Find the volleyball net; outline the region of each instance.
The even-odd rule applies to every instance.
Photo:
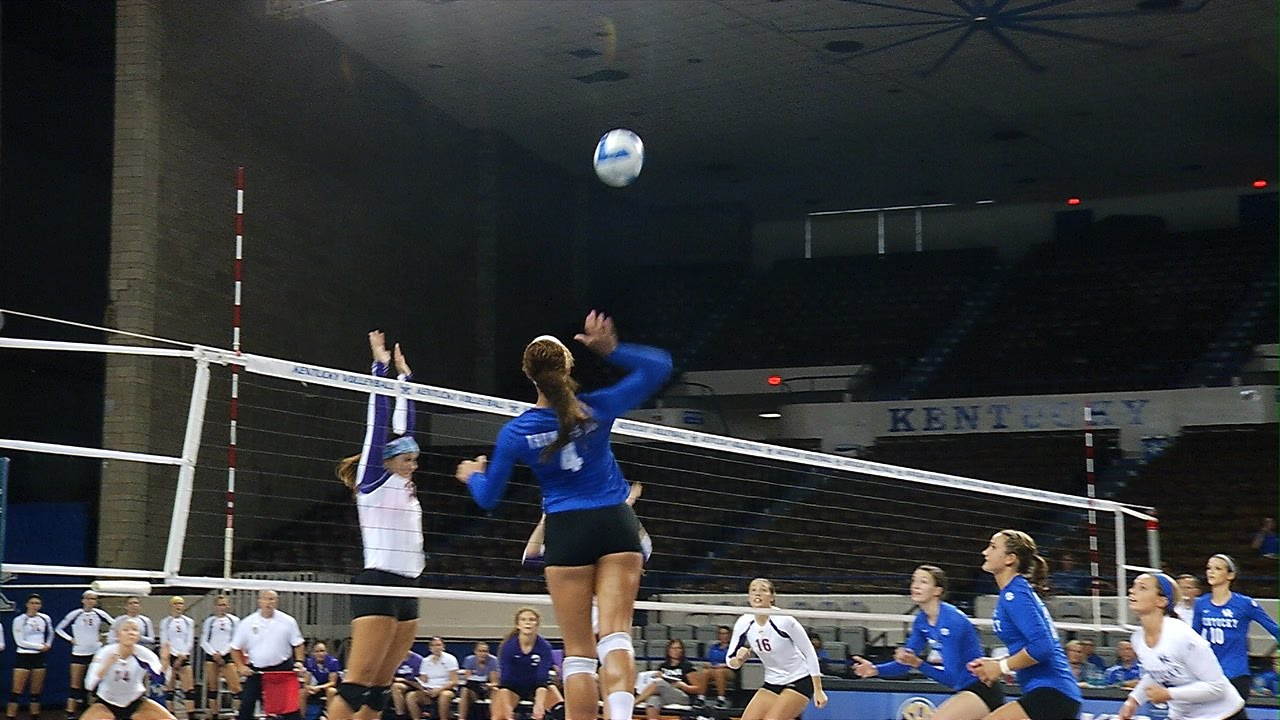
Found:
[[[0,338],[4,352],[86,352],[146,356],[172,367],[169,397],[186,399],[186,425],[154,434],[161,447],[85,448],[25,439],[0,439],[0,450],[74,456],[107,464],[117,493],[155,472],[172,480],[173,512],[129,520],[146,526],[144,539],[165,550],[159,566],[135,567],[110,562],[110,548],[102,547],[103,567],[69,568],[13,560],[4,570],[26,577],[43,573],[148,583],[187,590],[231,590],[248,598],[261,587],[297,593],[319,625],[343,626],[347,594],[371,592],[344,580],[361,565],[361,537],[351,494],[334,476],[338,460],[360,451],[370,393],[414,400],[420,456],[416,482],[423,509],[427,564],[422,588],[382,588],[376,591],[440,604],[435,618],[458,614],[458,629],[486,606],[549,605],[539,570],[522,567],[521,555],[541,512],[539,491],[527,469],[517,469],[503,503],[491,514],[480,510],[453,476],[458,461],[490,452],[501,424],[530,406],[523,402],[295,361],[204,347],[159,348]],[[1030,532],[1057,571],[1068,550],[1081,560],[1074,575],[1055,574],[1054,582],[1074,584],[1074,597],[1055,601],[1055,617],[1063,628],[1118,630],[1128,621],[1124,592],[1133,574],[1159,565],[1157,533],[1144,509],[1061,491],[1084,469],[1083,442],[1076,467],[1061,468],[1058,477],[1013,485],[623,419],[614,425],[613,448],[627,478],[644,488],[635,508],[653,542],[638,608],[648,611],[648,621],[697,627],[745,612],[745,587],[753,576],[774,579],[782,608],[821,626],[903,627],[911,613],[906,587],[917,564],[934,564],[949,573],[951,599],[974,609],[978,625],[990,625],[981,598],[994,591],[979,556],[993,532],[1010,526]],[[507,621],[476,621],[477,637]],[[234,413],[226,388],[238,385]],[[896,450],[909,462],[912,448]]]

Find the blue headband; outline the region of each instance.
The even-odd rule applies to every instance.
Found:
[[[1176,600],[1174,581],[1167,575],[1163,573],[1155,573],[1153,576],[1161,587],[1162,593],[1169,601],[1169,606],[1172,607]]]
[[[410,436],[403,436],[387,443],[384,447],[382,453],[382,458],[384,461],[401,454],[412,453],[420,453],[420,448],[416,441]]]

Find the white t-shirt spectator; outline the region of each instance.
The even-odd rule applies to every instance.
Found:
[[[455,656],[447,652],[442,652],[438,661],[433,653],[425,656],[419,670],[420,680],[424,687],[431,688],[450,688],[450,674],[459,670],[459,664]]]
[[[270,617],[263,617],[261,611],[257,611],[243,619],[237,627],[230,645],[232,649],[241,650],[248,656],[249,664],[255,668],[265,668],[278,665],[295,657],[293,648],[304,644],[304,639],[296,620],[282,611],[275,610]]]

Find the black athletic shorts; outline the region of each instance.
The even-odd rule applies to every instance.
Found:
[[[550,566],[563,566],[574,567],[594,565],[599,558],[611,554],[627,552],[642,553],[639,537],[639,522],[632,508],[624,503],[613,506],[548,513],[545,529],[545,565]]]
[[[811,699],[814,694],[814,690],[812,677],[807,675],[799,679],[782,685],[769,683],[765,682],[761,688],[776,694],[780,694],[785,690],[793,690]]]
[[[72,653],[70,661],[70,665],[83,665],[87,666],[92,664],[94,654],[86,654],[82,655]]]
[[[360,595],[352,595],[351,605],[354,618],[369,616],[389,616],[401,621],[416,620],[419,616],[419,603],[417,598]],[[403,576],[377,569],[364,569],[352,578],[352,584],[396,586],[394,587],[418,587],[418,579]]]
[[[535,702],[536,691],[541,688],[546,687],[546,684],[538,685],[518,686],[514,685],[502,684],[499,687],[510,691],[517,695],[518,699],[521,701]]]
[[[145,694],[141,696],[129,704],[122,707],[111,704],[95,694],[97,699],[103,706],[111,711],[116,720],[131,720],[143,704],[147,699]]]
[[[482,680],[466,680],[465,687],[470,690],[476,695],[477,699],[489,699],[490,693],[490,689],[488,683]]]
[[[1081,703],[1052,688],[1040,687],[1023,694],[1017,701],[1030,720],[1071,720],[1079,717],[1081,707]]]
[[[1001,684],[990,686],[985,683],[979,681],[971,684],[961,689],[961,692],[970,692],[976,695],[985,703],[989,710],[993,711],[1004,704],[1004,692]]]
[[[25,669],[29,670],[44,669],[46,666],[46,652],[39,652],[37,653],[15,653],[15,669]]]

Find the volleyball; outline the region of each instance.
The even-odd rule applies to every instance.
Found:
[[[623,187],[628,185],[639,176],[644,160],[644,149],[642,139],[635,133],[626,129],[614,129],[602,136],[596,147],[593,162],[596,173],[602,182],[612,187]]]

